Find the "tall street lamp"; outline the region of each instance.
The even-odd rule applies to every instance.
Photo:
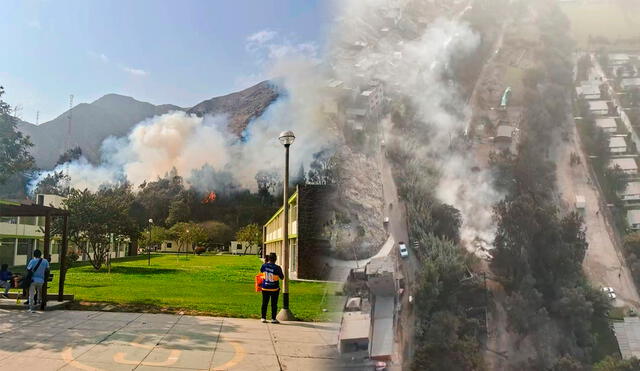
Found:
[[[148,220],[149,224],[149,242],[147,247],[148,255],[148,266],[150,266],[150,255],[152,239],[152,231],[151,233],[153,223],[153,219],[150,219]]]
[[[285,166],[283,192],[283,224],[283,247],[284,273],[285,277],[283,283],[282,291],[283,295],[283,307],[277,315],[277,319],[281,321],[287,321],[296,320],[289,308],[289,263],[290,255],[288,239],[289,210],[288,206],[289,162],[289,148],[296,138],[292,131],[285,131],[279,134],[279,141],[285,146]]]

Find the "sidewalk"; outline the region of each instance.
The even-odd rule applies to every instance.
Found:
[[[54,311],[29,314],[24,311],[0,310],[0,370],[121,370],[273,370],[328,370],[336,357],[337,324],[292,322],[275,325],[262,323],[258,320],[229,318],[183,316],[179,315],[78,311]]]

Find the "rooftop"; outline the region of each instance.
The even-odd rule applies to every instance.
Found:
[[[578,87],[577,86],[576,91],[578,95],[583,95],[587,96],[592,95],[596,95],[600,96],[601,93],[599,87],[596,85],[588,84],[584,84]]]
[[[628,182],[625,191],[620,194],[627,195],[635,195],[640,194],[640,182]]]
[[[617,129],[617,126],[615,118],[609,117],[605,117],[603,118],[597,118],[596,121],[596,125],[601,128],[604,129],[614,128]]]
[[[624,88],[629,87],[640,86],[640,79],[639,77],[635,77],[633,78],[623,78],[621,81],[621,87]]]
[[[348,340],[365,339],[369,337],[371,324],[370,314],[358,311],[356,312],[344,312],[342,318],[342,323],[339,337],[340,341]]]
[[[367,275],[372,275],[385,273],[392,273],[395,271],[395,267],[393,259],[389,256],[378,257],[372,258],[366,266],[366,271]]]
[[[590,111],[591,110],[608,110],[608,106],[607,101],[601,100],[595,100],[591,101],[588,101]]]
[[[636,224],[640,224],[640,210],[636,209],[632,209],[634,210],[628,210],[627,213],[627,219],[628,223],[632,225]],[[638,351],[640,351],[640,344],[638,344]]]
[[[393,296],[376,296],[375,301],[375,305],[373,309],[373,315],[374,319],[373,324],[373,331],[371,339],[370,354],[371,357],[383,357],[390,356],[393,352],[394,334],[393,325],[395,305]]]
[[[513,134],[516,129],[514,127],[507,125],[500,125],[499,127],[498,125],[496,137],[505,137],[510,138],[514,135]]]
[[[617,166],[624,171],[625,170],[637,170],[638,169],[637,164],[634,158],[615,158],[610,161],[609,166],[610,168],[614,168]]]
[[[624,138],[624,137],[617,136],[613,136],[609,138],[609,148],[616,148],[625,147],[626,149],[626,142]]]

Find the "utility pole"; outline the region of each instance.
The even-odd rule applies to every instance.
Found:
[[[72,112],[74,95],[72,94],[71,93],[69,100],[69,108],[68,115],[67,136],[65,146],[66,144],[66,151],[70,150],[71,148],[71,143],[72,123]]]

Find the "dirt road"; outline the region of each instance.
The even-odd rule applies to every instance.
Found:
[[[562,210],[575,210],[576,195],[584,196],[586,203],[586,207],[583,215],[586,228],[586,237],[589,244],[583,264],[587,276],[594,286],[603,287],[613,287],[617,295],[614,306],[629,306],[640,310],[640,298],[629,270],[614,237],[614,231],[609,223],[607,205],[601,197],[595,181],[587,167],[587,159],[581,148],[580,140],[573,117],[569,117],[568,129],[569,139],[566,143],[558,139],[556,158],[558,190],[561,194]],[[570,167],[570,157],[573,152],[580,156],[580,164]]]

